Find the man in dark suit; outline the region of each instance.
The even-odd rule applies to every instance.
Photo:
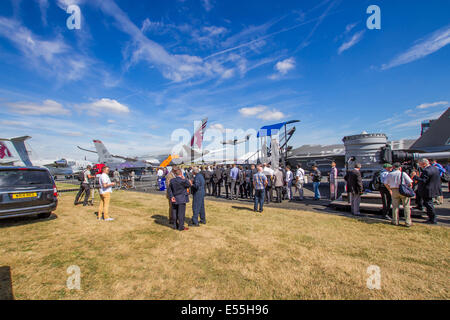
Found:
[[[189,230],[184,225],[186,205],[189,201],[189,196],[186,190],[192,186],[189,180],[185,179],[180,169],[176,169],[174,173],[175,173],[176,177],[171,180],[169,186],[168,193],[172,203],[172,218],[174,222],[173,224],[174,228],[180,230],[178,231]]]
[[[213,175],[214,189],[214,193],[216,197],[220,197],[221,192],[222,176],[222,172],[223,170],[220,165],[217,165],[215,170],[214,171]]]
[[[211,195],[211,184],[212,172],[208,170],[210,169],[208,167],[204,166],[202,169],[201,173],[203,176],[205,180],[205,193],[206,195],[206,190],[208,195]]]
[[[347,172],[344,178],[347,183],[347,191],[350,196],[351,204],[351,213],[354,215],[360,215],[360,206],[361,196],[364,192],[362,181],[362,177],[360,172],[361,164],[357,163],[354,169]]]
[[[440,190],[441,182],[439,169],[431,165],[428,159],[420,159],[419,164],[422,169],[422,174],[417,177],[415,172],[411,173],[413,178],[418,181],[417,193],[419,194],[424,206],[426,207],[429,220],[425,223],[436,224],[437,220],[435,213],[433,198],[438,196],[440,194]]]
[[[225,191],[226,195],[225,198],[229,200],[230,192],[232,195],[231,190],[231,180],[230,175],[231,167],[230,165],[226,165],[224,170],[222,172],[222,179],[224,183]]]
[[[192,190],[193,200],[193,211],[192,224],[197,227],[199,226],[198,217],[200,213],[201,224],[206,224],[205,210],[204,206],[205,188],[205,180],[202,174],[196,166],[193,170],[194,179],[191,190]]]

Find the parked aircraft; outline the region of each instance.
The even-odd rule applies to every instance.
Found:
[[[190,140],[190,144],[181,146],[180,150],[176,153],[172,154],[165,154],[154,156],[153,155],[136,157],[129,157],[121,155],[113,155],[108,151],[102,141],[98,140],[93,140],[95,148],[95,151],[78,146],[79,149],[89,152],[98,154],[98,162],[106,164],[113,169],[124,170],[132,168],[145,168],[149,166],[162,166],[164,167],[170,165],[171,163],[176,164],[196,162],[210,152],[207,150],[202,150],[203,139],[203,135],[207,125],[207,118],[202,120],[201,124],[194,132]]]
[[[30,136],[24,136],[8,139],[0,138],[0,159],[8,158],[8,162],[1,162],[1,165],[11,165],[21,163],[26,166],[35,166],[46,167],[50,172],[54,176],[62,175],[66,176],[70,176],[75,174],[82,170],[92,163],[86,160],[62,159],[30,159],[30,154],[25,145],[25,141],[31,138]],[[20,160],[13,157],[11,152],[3,142],[11,142],[20,158]]]

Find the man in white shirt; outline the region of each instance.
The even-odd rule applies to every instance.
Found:
[[[392,168],[394,169],[386,176],[384,180],[384,184],[391,194],[392,198],[392,224],[399,225],[399,211],[400,203],[402,203],[404,208],[404,213],[406,222],[406,226],[409,227],[412,225],[411,216],[410,202],[410,198],[404,196],[399,193],[399,188],[400,184],[404,184],[412,187],[412,180],[407,174],[402,172],[401,163],[394,163]]]
[[[305,182],[305,173],[304,169],[302,169],[300,164],[298,164],[295,178],[296,179],[295,183],[295,187],[299,194],[300,200],[303,200],[304,198],[303,190],[303,186]],[[295,192],[294,190],[294,194],[295,196]]]
[[[292,200],[293,198],[292,190],[293,174],[289,166],[286,167],[286,172],[285,183],[288,200]]]
[[[99,192],[101,200],[99,206],[97,219],[100,220],[102,219],[102,214],[105,221],[111,221],[115,219],[109,217],[109,209],[110,197],[112,192],[112,188],[116,183],[112,183],[109,177],[109,167],[106,166],[102,168],[102,173],[99,178],[99,185],[100,187]]]

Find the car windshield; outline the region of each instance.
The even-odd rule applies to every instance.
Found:
[[[12,170],[0,170],[0,187],[22,186],[26,186],[40,184],[52,184],[52,180],[48,173],[48,172],[40,170],[19,170],[16,169]]]

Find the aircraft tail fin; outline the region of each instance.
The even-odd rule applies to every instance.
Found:
[[[19,156],[21,160],[24,164],[26,166],[32,166],[32,163],[30,159],[28,150],[27,150],[25,145],[25,141],[31,138],[30,136],[21,136],[23,137],[19,137],[8,139],[6,141],[10,141],[13,145]]]
[[[6,158],[12,158],[12,154],[8,148],[4,143],[0,141],[0,160],[2,160]]]
[[[191,138],[190,145],[191,149],[195,147],[194,144],[200,149],[202,148],[203,138],[204,133],[206,130],[206,129],[208,118],[206,118],[202,120],[201,124],[195,131]]]
[[[97,140],[93,140],[95,148],[97,152],[99,158],[99,162],[101,163],[105,163],[113,158],[111,154],[108,151],[102,142],[103,141]]]

